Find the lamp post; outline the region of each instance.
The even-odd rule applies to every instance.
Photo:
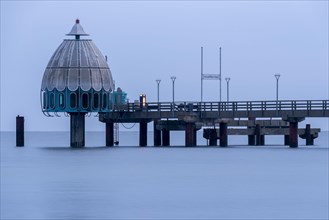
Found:
[[[229,82],[231,78],[230,77],[226,77],[225,79],[227,83],[227,103],[229,100]]]
[[[171,76],[171,78],[173,85],[173,101],[172,101],[174,105],[174,85],[176,78],[175,76]]]
[[[275,74],[276,82],[276,114],[278,117],[278,86],[280,75],[281,74]]]
[[[280,75],[281,74],[275,74],[276,82],[276,100],[278,103],[278,86]]]
[[[160,79],[156,79],[157,87],[157,101],[159,105],[159,85],[161,81]]]

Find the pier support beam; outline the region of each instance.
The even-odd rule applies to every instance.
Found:
[[[255,140],[255,135],[248,135],[248,145],[250,146],[254,146],[255,144],[256,138]],[[256,118],[254,117],[248,117],[248,121],[253,123],[254,125]],[[249,127],[247,128],[251,128],[253,127]]]
[[[196,146],[196,134],[195,123],[186,123],[185,136],[185,146],[189,147],[192,146]]]
[[[253,146],[255,145],[255,139],[256,141],[255,136],[256,135],[248,135],[248,145]]]
[[[141,121],[140,124],[139,139],[139,146],[144,147],[142,146],[147,146],[147,122],[143,121]]]
[[[265,135],[260,135],[260,145],[264,146],[265,144]]]
[[[112,122],[108,122],[107,121],[105,130],[106,136],[106,146],[113,146],[114,144],[114,123]]]
[[[284,145],[288,146],[289,144],[289,135],[284,135]]]
[[[24,117],[18,115],[16,118],[16,146],[19,147],[24,146]]]
[[[311,128],[310,124],[306,124],[305,133],[306,144],[307,146],[312,145],[314,145],[314,139],[311,134]]]
[[[170,131],[168,130],[164,130],[166,129],[162,130],[162,146],[169,146],[170,144]]]
[[[161,144],[161,130],[157,130],[156,128],[158,120],[154,120],[153,124],[154,122],[153,132],[154,130],[154,146],[160,146]]]
[[[289,122],[289,146],[292,148],[297,148],[298,146],[298,123],[306,119],[303,117],[291,117],[287,116],[283,118],[283,120]],[[285,138],[285,144],[288,144],[286,139],[286,135]]]
[[[212,146],[217,146],[217,133],[216,129],[210,129],[209,132],[209,145]]]
[[[78,113],[70,113],[70,143],[71,147],[76,148],[80,148],[85,146],[85,113],[80,113],[76,112]]]
[[[293,121],[295,122],[290,122],[289,125],[289,146],[292,148],[297,148],[298,146],[298,122]]]
[[[262,144],[261,126],[258,124],[256,124],[255,129],[256,142],[256,146],[261,146]]]
[[[223,122],[221,122],[220,125],[220,145],[221,147],[225,147],[228,146],[228,142],[227,127],[227,123]]]

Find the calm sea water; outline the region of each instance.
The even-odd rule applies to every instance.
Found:
[[[328,219],[328,163],[329,157],[328,132],[321,132],[320,137],[315,140],[315,146],[305,146],[305,141],[299,138],[300,148],[294,149],[284,146],[282,137],[266,137],[266,146],[256,147],[247,147],[247,137],[229,137],[230,148],[204,147],[187,148],[178,146],[184,144],[184,133],[178,132],[172,135],[170,143],[176,147],[137,147],[138,139],[138,132],[125,132],[120,134],[120,146],[109,148],[104,147],[104,132],[87,132],[85,149],[69,149],[69,134],[64,132],[36,132],[26,133],[25,146],[21,148],[15,147],[15,133],[1,132],[1,219]],[[199,131],[198,145],[207,145]],[[151,132],[149,138],[149,145],[153,144]]]

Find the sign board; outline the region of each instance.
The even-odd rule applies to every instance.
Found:
[[[219,80],[220,79],[220,75],[218,74],[202,74],[202,79],[211,80]]]

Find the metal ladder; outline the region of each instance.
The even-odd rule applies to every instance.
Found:
[[[119,144],[119,123],[114,123],[114,144],[117,145]]]

